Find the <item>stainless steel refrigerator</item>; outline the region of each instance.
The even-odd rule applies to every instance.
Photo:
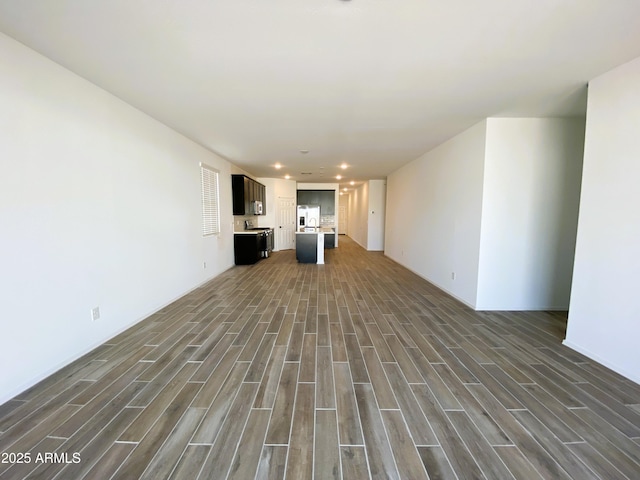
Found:
[[[307,227],[320,227],[320,205],[298,205],[297,209],[298,213],[298,231],[299,231]]]

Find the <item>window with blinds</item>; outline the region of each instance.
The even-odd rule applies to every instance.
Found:
[[[201,163],[202,208],[202,218],[203,236],[206,236],[220,233],[219,197],[219,171]]]

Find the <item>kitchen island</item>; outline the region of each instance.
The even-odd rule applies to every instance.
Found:
[[[309,263],[324,264],[325,235],[335,235],[335,229],[326,227],[308,227],[296,232],[296,257],[299,263]]]

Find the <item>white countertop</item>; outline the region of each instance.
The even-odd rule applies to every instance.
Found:
[[[312,231],[296,231],[296,234],[310,234],[327,233],[332,234],[330,233],[335,233],[335,229],[334,228],[326,227],[312,227],[315,229]],[[306,227],[309,228],[311,227]]]

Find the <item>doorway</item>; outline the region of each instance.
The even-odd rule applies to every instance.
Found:
[[[339,206],[338,225],[338,234],[341,235],[346,235],[347,231],[347,210],[346,206],[341,205]]]
[[[277,211],[276,212],[277,224],[275,230],[275,241],[274,250],[286,250],[295,248],[296,209],[296,200],[292,197],[278,197]]]

